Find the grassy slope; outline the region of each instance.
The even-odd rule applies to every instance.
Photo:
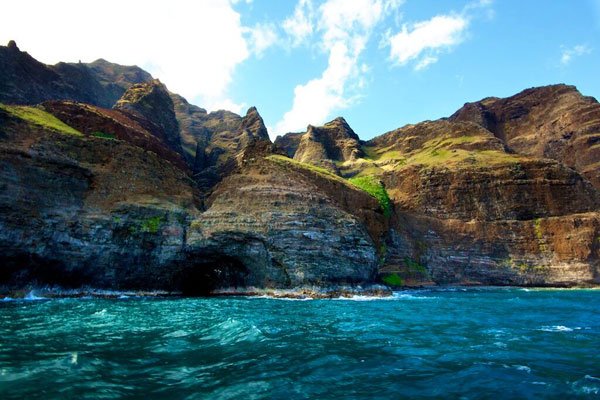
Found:
[[[349,182],[359,188],[368,193],[377,199],[383,211],[385,216],[389,218],[391,215],[392,206],[391,201],[387,192],[381,181],[374,176],[363,176],[359,177],[354,177],[349,179]]]
[[[277,155],[271,155],[266,157],[267,159],[275,162],[282,165],[290,166],[310,171],[324,178],[334,180],[348,185],[347,181],[339,176],[332,173],[326,169],[310,164],[302,162],[289,158],[285,156]]]
[[[362,149],[365,154],[365,158],[354,161],[337,164],[344,175],[361,177],[366,176],[379,175],[387,171],[399,170],[408,166],[421,165],[429,167],[460,167],[501,165],[517,163],[527,157],[511,154],[498,150],[468,150],[460,147],[485,142],[486,138],[466,135],[459,137],[445,137],[433,139],[426,142],[419,148],[410,152],[402,152],[390,146],[383,148],[365,145]]]
[[[300,162],[284,156],[278,155],[271,155],[266,157],[267,159],[275,162],[281,165],[289,166],[302,169],[313,172],[323,178],[337,181],[354,189],[362,190],[378,200],[380,206],[386,217],[390,217],[392,208],[391,201],[383,184],[374,176],[352,178],[347,180],[338,176],[323,168],[306,163]]]
[[[82,133],[75,129],[64,123],[54,116],[46,112],[39,108],[30,106],[12,106],[0,104],[0,108],[6,112],[29,123],[48,129],[65,134],[80,136],[82,136]]]

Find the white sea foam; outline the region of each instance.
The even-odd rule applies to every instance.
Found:
[[[527,366],[521,365],[513,365],[513,369],[514,368],[520,371],[524,371],[528,373],[531,373],[531,368]]]
[[[432,300],[439,299],[439,297],[433,296],[427,296],[417,295],[418,291],[417,292],[409,293],[395,292],[393,296],[394,299],[405,300]]]
[[[315,300],[315,298],[311,297],[285,297],[281,295],[260,295],[258,296],[250,296],[247,298],[254,299],[268,299],[273,300],[292,301],[306,301]]]
[[[24,300],[42,300],[46,299],[44,297],[40,297],[35,294],[35,291],[31,290],[24,298]]]
[[[544,326],[538,329],[539,331],[552,332],[571,332],[575,329],[560,325],[557,325],[553,326]]]
[[[332,298],[332,300],[345,301],[373,301],[390,300],[394,300],[396,296],[378,296],[358,295],[354,295],[349,297],[341,296],[336,298]]]
[[[266,338],[260,330],[255,325],[229,317],[228,319],[212,326],[205,332],[206,336],[203,338],[210,340],[218,340],[223,345],[241,342],[242,341],[255,342],[265,340]]]

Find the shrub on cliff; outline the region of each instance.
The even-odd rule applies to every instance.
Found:
[[[350,178],[349,182],[355,186],[368,193],[377,199],[381,207],[386,218],[389,218],[391,215],[391,207],[392,209],[391,201],[387,192],[383,184],[377,177],[373,176],[363,176],[359,177]]]

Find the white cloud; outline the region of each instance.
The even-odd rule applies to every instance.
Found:
[[[278,42],[278,37],[275,26],[272,24],[257,24],[252,28],[248,28],[245,30],[249,33],[250,37],[249,43],[251,47],[253,53],[260,57],[266,49],[272,46]]]
[[[420,60],[415,66],[414,68],[418,71],[426,68],[430,65],[435,63],[438,61],[438,57],[434,56],[426,56]]]
[[[171,90],[179,93],[201,106],[227,102],[227,88],[231,82],[234,69],[251,55],[239,16],[228,0],[207,0],[199,1],[173,0],[168,2],[159,0],[148,0],[142,4],[132,1],[110,0],[95,2],[68,0],[20,0],[8,2],[2,6],[3,14],[13,16],[4,19],[0,28],[0,44],[14,38],[21,49],[46,63],[81,60],[87,63],[101,57],[120,64],[147,66],[153,75],[161,79]],[[257,51],[262,50],[271,37],[259,34],[253,48]]]
[[[321,76],[295,87],[292,107],[276,125],[273,134],[281,134],[304,129],[307,124],[321,124],[335,111],[349,106],[356,98],[351,92],[365,86],[364,74],[368,72],[368,65],[360,63],[360,57],[376,24],[381,21],[387,12],[399,6],[402,1],[396,0],[327,0],[318,9],[318,16],[316,16],[316,31],[321,34],[320,41],[322,50],[328,54],[328,64]],[[312,3],[306,0],[300,0],[293,17],[295,21],[299,8],[306,7]],[[300,32],[310,32],[306,30]]]
[[[400,65],[405,65],[412,61],[416,61],[415,69],[419,70],[424,68],[438,60],[438,56],[442,51],[447,50],[462,42],[464,32],[467,27],[469,22],[466,17],[459,15],[438,15],[429,20],[416,23],[409,25],[405,24],[400,32],[389,37],[390,57],[395,64]]]
[[[574,57],[585,55],[591,53],[591,49],[586,45],[580,45],[575,46],[571,48],[563,48],[561,59],[561,63],[564,65],[568,65],[572,61]]]
[[[292,16],[285,19],[282,24],[284,31],[292,38],[292,46],[297,46],[305,42],[306,39],[310,37],[314,30],[314,24],[313,20],[314,16],[314,10],[312,0],[299,0],[295,8],[294,13]]]

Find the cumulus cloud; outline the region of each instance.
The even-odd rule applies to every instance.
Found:
[[[419,71],[426,68],[430,65],[435,63],[438,61],[438,57],[432,56],[427,56],[423,58],[415,65],[415,70]]]
[[[335,111],[350,106],[355,98],[350,92],[365,85],[362,77],[368,70],[368,65],[360,63],[360,57],[376,24],[381,21],[385,14],[400,4],[400,0],[326,0],[315,12],[314,20],[307,20],[306,28],[296,30],[305,34],[314,30],[319,33],[322,50],[328,55],[328,65],[320,76],[295,87],[292,107],[275,126],[274,135],[304,129],[308,123],[315,124],[323,123]],[[292,18],[295,21],[299,20],[298,15],[305,17],[312,4],[309,0],[300,0]],[[296,40],[303,40],[304,36],[298,35]]]
[[[401,31],[389,37],[390,57],[393,62],[398,65],[405,65],[412,61],[416,62],[415,69],[420,70],[436,62],[440,53],[449,49],[463,41],[464,32],[468,25],[468,19],[460,15],[438,15],[426,21],[418,22],[410,25],[404,24]]]
[[[293,15],[285,19],[282,24],[283,29],[292,40],[292,46],[297,46],[305,42],[312,34],[314,30],[313,20],[314,18],[314,9],[312,0],[300,0],[296,6]]]
[[[396,66],[403,66],[411,64],[416,71],[425,69],[438,61],[442,53],[447,52],[464,41],[471,19],[483,19],[492,20],[496,16],[492,6],[494,0],[474,0],[467,3],[459,13],[450,13],[435,16],[428,20],[402,24],[401,30],[395,34],[388,32],[382,44],[390,48],[390,59]]]
[[[253,53],[260,57],[266,49],[272,46],[277,43],[279,39],[276,28],[273,24],[258,24],[251,28],[247,28],[245,32],[248,32],[250,37],[249,42]]]
[[[205,107],[212,109],[220,104],[233,104],[227,95],[227,88],[231,82],[234,69],[251,55],[251,51],[262,52],[273,38],[263,30],[252,31],[249,47],[239,15],[228,0],[206,0],[200,1],[172,0],[168,2],[159,0],[149,0],[142,3],[131,1],[109,0],[94,2],[70,0],[20,0],[8,2],[2,6],[3,14],[12,18],[4,18],[0,30],[0,41],[5,43],[10,39],[15,39],[20,47],[42,61],[48,63],[79,60],[89,62],[101,57],[120,64],[141,66],[163,81],[170,89]]]
[[[585,55],[591,53],[591,49],[586,45],[580,45],[575,46],[571,48],[563,48],[561,58],[561,64],[566,65],[570,64],[574,57]]]

